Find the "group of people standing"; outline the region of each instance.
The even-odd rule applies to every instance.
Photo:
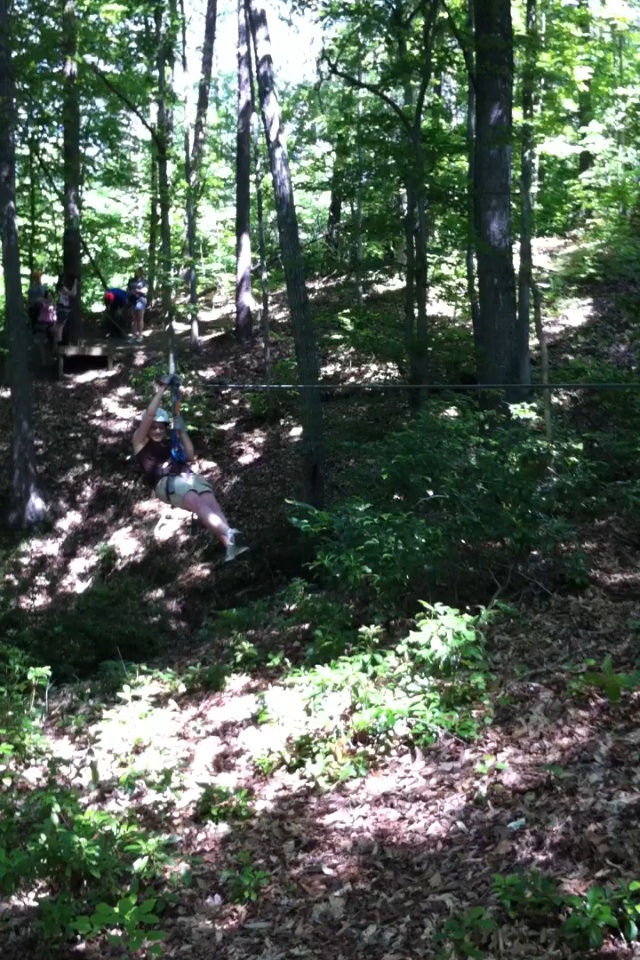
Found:
[[[34,335],[41,335],[42,340],[49,345],[54,354],[63,339],[71,308],[71,299],[78,295],[78,283],[77,278],[66,276],[61,272],[53,290],[42,283],[42,271],[32,271],[30,284],[27,293],[27,305],[28,315]]]
[[[61,272],[54,287],[48,287],[42,280],[43,272],[35,269],[31,275],[30,284],[27,291],[27,309],[32,331],[40,343],[43,355],[47,346],[55,357],[59,344],[63,342],[71,308],[72,299],[78,295],[78,280]],[[107,288],[104,301],[113,332],[124,335],[131,316],[131,332],[128,337],[137,343],[142,343],[145,310],[147,306],[148,286],[142,266],[138,268],[129,281],[126,290],[116,287]]]
[[[148,289],[148,284],[142,267],[138,267],[135,274],[129,281],[126,290],[118,287],[108,287],[105,294],[105,304],[112,331],[124,335],[128,313],[131,313],[131,332],[128,337],[138,344],[142,343],[142,336],[144,328],[144,316],[147,305]]]

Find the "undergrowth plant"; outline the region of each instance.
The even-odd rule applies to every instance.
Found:
[[[361,630],[361,650],[323,664],[291,671],[284,684],[297,692],[300,702],[301,726],[282,748],[257,758],[257,767],[267,775],[279,766],[302,771],[320,785],[363,775],[379,758],[399,743],[429,745],[445,730],[465,739],[475,738],[491,719],[490,691],[493,679],[484,651],[482,628],[487,621],[488,613],[473,616],[442,605],[425,604],[416,621],[417,629],[402,640],[382,646],[382,631],[374,626]],[[262,710],[261,722],[277,721],[279,700],[277,690]]]
[[[508,571],[528,563],[533,555],[552,559],[574,583],[584,582],[584,567],[573,526],[577,506],[585,498],[594,481],[594,466],[584,458],[581,439],[568,435],[549,443],[534,409],[525,405],[513,409],[509,419],[476,408],[470,401],[431,401],[416,421],[369,447],[363,465],[354,468],[353,487],[367,490],[367,500],[357,495],[325,511],[294,503],[292,523],[316,541],[317,555],[311,569],[343,594],[356,592],[371,610],[386,615],[407,613],[405,604],[426,587],[449,583],[461,573],[499,579]]]
[[[104,933],[130,956],[144,946],[150,954],[158,953],[162,934],[154,929],[165,900],[159,895],[157,884],[173,861],[172,843],[169,837],[144,829],[132,813],[107,811],[93,805],[64,775],[65,762],[55,756],[43,727],[50,668],[25,668],[21,651],[14,655],[4,647],[0,678],[0,889],[6,897],[28,893],[37,901],[36,925],[50,944],[78,937],[93,938]]]
[[[617,934],[630,943],[638,940],[640,919],[640,881],[622,881],[606,886],[594,885],[581,895],[564,892],[555,878],[535,871],[505,875],[497,874],[493,876],[493,893],[498,905],[496,910],[480,905],[446,920],[440,927],[435,938],[440,960],[463,958],[478,960],[490,955],[487,951],[492,935],[507,923],[524,924],[536,929],[546,927],[554,929],[556,939],[565,943],[580,956],[602,947],[608,935]]]

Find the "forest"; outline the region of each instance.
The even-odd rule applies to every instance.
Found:
[[[0,0],[0,452],[7,472],[0,493],[0,933],[1,960],[145,960],[149,958],[443,960],[631,958],[640,950],[639,706],[640,700],[640,0],[29,0]]]

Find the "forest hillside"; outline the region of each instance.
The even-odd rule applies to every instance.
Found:
[[[366,3],[200,3],[12,4],[0,0],[0,211],[3,263],[0,412],[0,454],[5,465],[0,540],[0,954],[4,960],[145,960],[152,957],[421,959],[634,957],[639,947],[638,708],[640,692],[639,349],[639,4],[582,0],[370,0]]]

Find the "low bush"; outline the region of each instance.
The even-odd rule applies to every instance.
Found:
[[[571,435],[551,443],[546,440],[534,409],[526,406],[513,410],[511,420],[475,408],[470,402],[458,399],[450,404],[442,400],[430,402],[417,420],[380,443],[371,454],[371,462],[364,464],[360,489],[367,489],[367,499],[356,497],[323,512],[298,503],[293,505],[293,524],[316,540],[318,551],[312,569],[347,594],[355,592],[379,615],[406,613],[417,597],[438,585],[454,584],[462,573],[495,583],[535,555],[553,558],[574,582],[584,582],[584,571],[572,522],[595,482],[593,465],[583,457],[582,443]]]

